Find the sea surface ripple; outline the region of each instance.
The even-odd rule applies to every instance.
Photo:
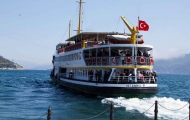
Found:
[[[50,105],[52,113],[52,120],[81,119],[89,118],[94,117],[94,120],[102,120],[109,119],[109,112],[110,104],[113,103],[114,105],[114,120],[125,120],[123,119],[135,120],[139,119],[146,120],[152,120],[154,117],[154,106],[150,108],[154,103],[156,99],[159,103],[158,108],[158,115],[159,119],[164,120],[172,119],[173,120],[181,120],[188,116],[188,102],[190,98],[190,75],[176,74],[158,74],[159,78],[158,81],[159,89],[158,93],[150,97],[130,96],[132,97],[113,97],[91,96],[67,89],[63,88],[58,85],[54,84],[49,77],[50,71],[46,70],[23,70],[19,71],[15,70],[0,70],[0,120],[45,120],[47,119],[47,110]],[[185,107],[175,112],[174,110],[182,107],[185,106]],[[101,115],[95,116],[101,113]],[[164,109],[164,107],[168,109]]]

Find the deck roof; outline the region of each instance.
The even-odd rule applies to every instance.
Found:
[[[103,37],[101,38],[106,38],[107,35],[130,35],[132,34],[125,33],[111,32],[83,32],[81,33],[76,35],[71,37],[72,38],[70,38],[65,41],[74,41],[78,38],[79,39],[84,39],[85,40],[94,38]],[[138,35],[138,37],[141,37],[143,35]]]

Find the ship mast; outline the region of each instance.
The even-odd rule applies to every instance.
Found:
[[[79,5],[79,15],[78,28],[77,34],[80,34],[81,28],[81,20],[82,8],[82,2],[83,4],[82,0],[80,0]]]
[[[70,31],[71,23],[71,19],[69,22],[69,32],[68,36],[70,39]]]
[[[69,22],[69,32],[68,36],[70,39],[70,35],[71,23],[71,19]],[[71,43],[73,42],[69,41],[70,44],[73,44]]]

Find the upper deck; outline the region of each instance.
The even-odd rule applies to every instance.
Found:
[[[115,68],[118,67],[128,67],[128,68],[136,66],[140,66],[144,68],[152,69],[153,63],[154,65],[153,54],[153,46],[144,44],[143,45],[144,41],[140,43],[138,43],[138,39],[142,39],[142,35],[138,35],[137,38],[137,43],[139,44],[130,44],[130,38],[130,34],[116,33],[110,32],[89,32],[87,33],[81,33],[72,37],[69,39],[67,39],[68,43],[63,44],[63,43],[57,45],[57,51],[55,55],[53,56],[55,57],[54,61],[56,66],[79,67],[107,67],[111,67],[115,66]]]
[[[85,32],[78,34],[66,40],[69,43],[61,43],[56,46],[56,49],[58,54],[63,52],[67,52],[83,48],[88,48],[97,46],[101,45],[110,44],[130,44],[130,38],[131,34],[124,33],[112,32]],[[143,35],[138,35],[137,38],[140,42],[137,41],[137,44],[142,44],[141,40],[142,36]],[[116,36],[118,35],[126,37],[127,38],[123,38],[125,39],[119,40],[122,38],[113,38],[114,34]],[[143,42],[144,44],[144,41]]]

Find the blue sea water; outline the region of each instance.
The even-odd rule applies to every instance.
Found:
[[[188,102],[190,98],[190,75],[174,74],[158,74],[159,76],[158,82],[159,86],[159,92],[152,96],[111,97],[106,98],[101,96],[90,96],[86,95],[70,90],[61,87],[53,83],[49,77],[50,71],[46,70],[45,71],[29,70],[18,71],[14,70],[0,70],[0,120],[47,120],[47,110],[50,105],[52,113],[52,120],[84,119],[93,117],[93,120],[105,120],[109,119],[109,113],[110,103],[114,103],[114,120],[150,120],[154,119],[154,103],[156,99],[158,102],[158,119],[163,120],[181,120],[183,119],[188,120],[189,109],[188,108]]]

